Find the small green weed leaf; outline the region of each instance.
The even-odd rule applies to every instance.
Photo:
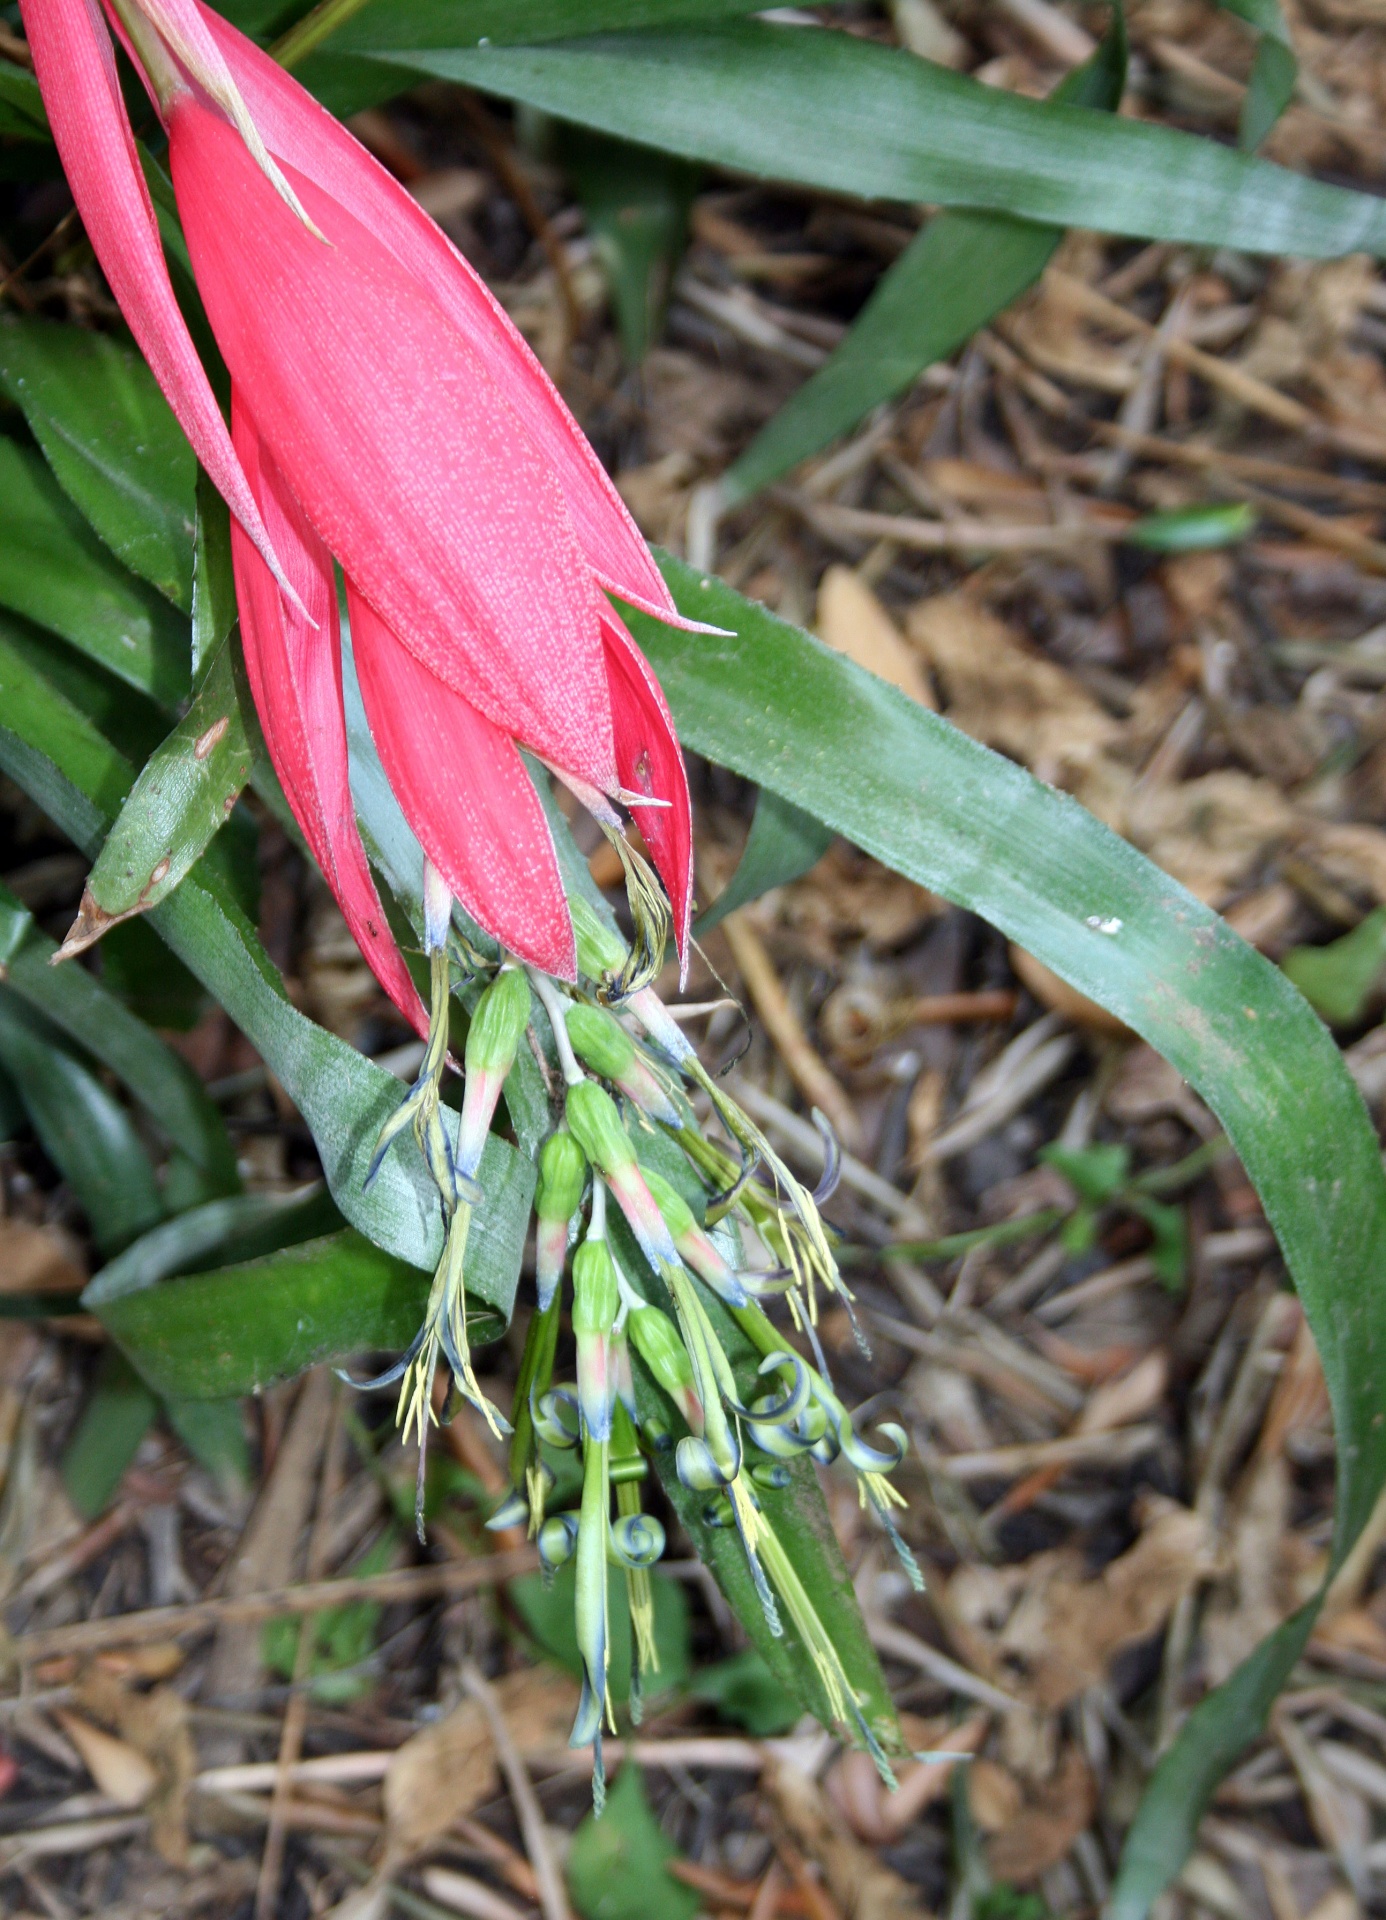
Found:
[[[679,1852],[663,1831],[647,1803],[640,1767],[626,1762],[609,1792],[603,1816],[588,1815],[574,1836],[567,1863],[569,1890],[582,1920],[645,1920],[656,1910],[662,1920],[692,1920],[702,1904],[698,1893],[666,1872],[666,1863]]]
[[[1246,538],[1256,529],[1257,517],[1256,510],[1245,502],[1202,505],[1149,514],[1134,522],[1122,536],[1127,543],[1158,553],[1175,554],[1221,549]]]
[[[1245,150],[1254,151],[1262,142],[1291,101],[1298,78],[1298,64],[1280,0],[1218,0],[1221,7],[1244,20],[1258,35],[1256,56],[1240,116],[1239,143]]]
[[[714,1707],[722,1718],[742,1727],[759,1739],[788,1733],[803,1712],[796,1697],[786,1690],[754,1648],[746,1648],[730,1657],[696,1670],[690,1689],[694,1697]]]
[[[253,1485],[252,1463],[239,1401],[235,1399],[215,1400],[168,1399],[164,1404],[164,1413],[172,1430],[218,1485],[235,1496],[245,1496]]]
[[[1101,1143],[1082,1148],[1071,1148],[1055,1143],[1040,1149],[1037,1157],[1060,1172],[1081,1199],[1097,1207],[1109,1200],[1123,1188],[1129,1179],[1130,1165],[1129,1147],[1119,1143]]]
[[[1286,954],[1281,963],[1283,971],[1316,1010],[1332,1026],[1352,1027],[1362,1020],[1386,969],[1386,907],[1375,908],[1355,928],[1335,941],[1319,947],[1297,947]]]

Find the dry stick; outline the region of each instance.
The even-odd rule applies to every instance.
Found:
[[[216,1626],[225,1620],[261,1620],[280,1615],[305,1615],[364,1599],[390,1604],[463,1593],[504,1582],[539,1568],[537,1550],[525,1547],[476,1561],[405,1568],[374,1575],[307,1582],[240,1596],[225,1596],[34,1631],[14,1638],[4,1650],[9,1659],[26,1664],[69,1655],[84,1655],[116,1647],[153,1642]]]
[[[461,1674],[463,1688],[483,1709],[491,1730],[497,1759],[505,1777],[537,1883],[539,1903],[544,1920],[572,1920],[571,1911],[550,1842],[540,1803],[494,1692],[474,1663],[466,1663]]]
[[[291,1694],[286,1707],[276,1765],[277,1771],[256,1891],[255,1920],[273,1920],[279,1903],[291,1791],[288,1770],[300,1757],[308,1709],[307,1679],[314,1648],[314,1621],[310,1616],[300,1629],[293,1665]],[[340,1382],[332,1381],[328,1431],[313,1523],[304,1568],[310,1580],[321,1579],[326,1562],[331,1511],[343,1477],[345,1430],[343,1424]]]
[[[890,539],[903,548],[925,552],[1066,553],[1083,542],[1120,542],[1136,515],[1110,512],[1100,522],[1091,520],[1063,526],[1051,525],[999,524],[977,519],[933,521],[914,516],[814,502],[793,489],[775,488],[773,498],[799,515],[814,531],[831,540]]]
[[[861,1126],[848,1094],[812,1045],[760,937],[743,913],[732,913],[723,923],[723,930],[748,993],[774,1045],[798,1088],[811,1105],[821,1109],[846,1147],[861,1147]]]
[[[1180,364],[1251,409],[1319,443],[1359,457],[1386,464],[1386,438],[1326,424],[1304,403],[1289,397],[1236,364],[1224,361],[1175,334],[1162,341],[1168,360]],[[1155,337],[1157,327],[1063,270],[1050,267],[1044,281],[1062,292],[1080,310],[1111,329],[1143,337]]]

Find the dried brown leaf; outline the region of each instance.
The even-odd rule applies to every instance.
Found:
[[[1085,1759],[1075,1746],[1066,1749],[1054,1776],[1036,1789],[1020,1812],[986,1844],[987,1865],[994,1879],[1019,1887],[1028,1886],[1061,1860],[1091,1820],[1097,1808],[1096,1784]]]
[[[817,631],[823,642],[867,671],[893,684],[918,703],[933,710],[937,704],[918,655],[906,643],[896,625],[871,588],[850,567],[830,565],[818,588]]]

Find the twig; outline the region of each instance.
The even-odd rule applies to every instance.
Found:
[[[935,522],[916,516],[816,502],[794,489],[774,488],[773,498],[799,515],[815,532],[830,538],[878,540],[884,538],[913,551],[960,553],[1067,553],[1085,543],[1121,541],[1136,516],[1128,510],[1105,508],[1102,522],[1090,519],[1066,525],[1002,524],[974,518]]]
[[[723,929],[742,979],[769,1036],[794,1081],[810,1105],[820,1107],[845,1146],[858,1150],[862,1142],[861,1126],[849,1096],[813,1046],[789,998],[762,939],[743,913],[732,913],[723,923]]]
[[[227,1620],[261,1620],[280,1615],[309,1614],[367,1598],[387,1604],[434,1598],[500,1584],[539,1567],[537,1552],[528,1546],[481,1560],[398,1569],[379,1574],[310,1582],[239,1596],[225,1596],[34,1631],[16,1637],[7,1651],[15,1661],[26,1664],[70,1654],[83,1655],[121,1646],[147,1643],[207,1629]]]
[[[939,1464],[953,1477],[965,1481],[1009,1478],[1050,1466],[1073,1466],[1095,1459],[1111,1465],[1124,1464],[1156,1449],[1162,1437],[1162,1428],[1154,1424],[1141,1424],[1104,1432],[1064,1436],[1048,1441],[1015,1444],[939,1457]]]
[[[291,1796],[287,1771],[300,1756],[308,1709],[307,1680],[315,1648],[311,1616],[300,1628],[293,1665],[291,1693],[285,1711],[276,1765],[277,1771],[257,1885],[254,1920],[273,1920],[278,1909],[287,1827],[287,1811]],[[340,1384],[332,1381],[329,1424],[305,1569],[310,1581],[321,1577],[326,1565],[331,1511],[342,1480],[345,1435],[342,1421]]]
[[[572,1920],[563,1881],[555,1860],[540,1803],[495,1694],[474,1663],[467,1663],[461,1671],[463,1690],[481,1706],[490,1727],[498,1761],[510,1793],[527,1852],[537,1880],[539,1904],[545,1920]]]
[[[955,1693],[1006,1714],[1019,1710],[1023,1703],[908,1631],[880,1618],[867,1615],[869,1638],[878,1651],[917,1669]]]

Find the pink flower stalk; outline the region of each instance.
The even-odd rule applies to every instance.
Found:
[[[202,463],[232,509],[234,565],[248,673],[271,755],[291,805],[363,952],[391,997],[422,1030],[427,1020],[386,923],[356,827],[349,786],[334,560],[345,575],[354,661],[371,730],[391,786],[425,853],[452,893],[510,952],[560,978],[576,976],[575,941],[548,824],[518,748],[533,751],[608,825],[631,805],[671,899],[677,943],[685,955],[692,898],[691,814],[682,757],[659,685],[605,593],[685,626],[617,492],[548,377],[492,294],[431,220],[347,132],[265,54],[197,0],[104,0],[167,125],[174,186],[199,289],[233,383],[229,434],[175,302],[116,76],[112,43],[96,0],[21,0],[24,21],[59,152],[96,253],[133,332]]]

